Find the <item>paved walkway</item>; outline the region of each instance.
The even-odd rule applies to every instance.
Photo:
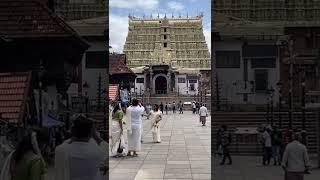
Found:
[[[215,158],[214,161],[213,178],[219,180],[252,180],[284,180],[284,173],[281,167],[272,165],[268,166],[263,166],[261,162],[261,157],[255,157],[239,156],[237,157],[233,157],[233,165],[228,165],[220,166],[219,163],[221,159]],[[311,174],[305,176],[305,180],[319,180],[320,174],[320,169],[315,169],[311,170]],[[314,166],[316,162],[312,162]]]
[[[109,158],[110,174],[109,178],[113,180],[138,180],[157,179],[161,180],[168,179],[179,179],[190,180],[211,179],[211,160],[210,156],[211,150],[211,140],[210,117],[208,117],[207,126],[203,128],[200,124],[198,115],[195,115],[190,112],[186,112],[183,114],[174,114],[164,115],[163,121],[161,123],[161,136],[162,142],[159,144],[152,143],[152,134],[150,131],[150,120],[145,120],[144,127],[144,134],[142,148],[139,157],[113,158]]]

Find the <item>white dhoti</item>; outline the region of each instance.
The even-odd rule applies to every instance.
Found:
[[[121,129],[119,125],[119,122],[112,120],[111,125],[111,137],[110,148],[110,152],[109,152],[111,156],[114,156],[118,154],[117,151],[118,147],[119,149],[119,145],[121,138]]]
[[[128,150],[131,151],[141,151],[141,128],[134,128],[136,129],[132,129],[132,133],[129,133],[128,136]]]
[[[158,124],[157,126],[156,126],[152,128],[153,142],[161,142],[160,133],[160,128]]]

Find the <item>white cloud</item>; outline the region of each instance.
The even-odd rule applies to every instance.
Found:
[[[133,9],[139,8],[140,9],[152,9],[157,8],[158,4],[159,4],[159,0],[110,0],[109,3],[110,7],[116,8]]]
[[[112,47],[112,51],[121,53],[123,51],[123,47],[125,43],[126,37],[128,33],[128,17],[126,16],[122,16],[111,14],[110,13],[109,30],[110,41],[109,45]]]
[[[169,8],[173,10],[180,11],[186,8],[184,6],[182,3],[174,1],[170,1],[172,2],[168,2],[168,4],[167,4]]]
[[[211,25],[209,24],[205,26],[204,25],[203,32],[205,37],[208,47],[210,54],[211,52]]]

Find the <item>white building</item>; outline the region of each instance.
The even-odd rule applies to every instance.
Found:
[[[198,69],[194,69],[188,68],[180,69],[172,68],[167,65],[152,65],[154,66],[137,67],[131,68],[133,72],[137,75],[134,87],[131,91],[133,94],[142,95],[150,91],[151,91],[151,94],[157,95],[164,94],[168,94],[172,93],[182,95],[198,95],[199,91],[199,76],[200,74]]]
[[[70,92],[71,94],[78,95],[78,93],[85,95],[85,90],[83,89],[83,85],[86,84],[89,86],[86,91],[89,98],[90,99],[97,99],[98,91],[98,86],[99,76],[101,76],[101,86],[103,90],[107,86],[108,80],[108,72],[107,74],[108,63],[107,58],[108,54],[107,39],[105,35],[105,32],[107,28],[106,25],[108,21],[107,17],[99,17],[101,18],[96,18],[79,20],[71,21],[67,23],[74,29],[90,44],[90,48],[86,51],[83,57],[79,74],[80,76],[80,80],[79,84],[73,86],[73,92]]]
[[[272,26],[272,24],[267,24],[238,21],[234,21],[231,23],[227,23],[225,18],[224,22],[217,20],[214,37],[215,68],[218,81],[220,98],[225,100],[231,104],[266,105],[272,97],[274,104],[277,102],[279,92],[277,85],[280,79],[280,73],[279,52],[277,44],[277,40],[282,34],[281,29]]]

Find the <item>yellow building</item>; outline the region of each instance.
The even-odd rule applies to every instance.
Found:
[[[196,95],[205,91],[205,83],[200,82],[201,72],[211,70],[211,62],[210,55],[203,31],[202,20],[203,22],[203,14],[193,17],[180,17],[176,18],[172,17],[140,18],[129,16],[129,28],[123,52],[126,54],[128,65],[137,75],[134,92],[138,92],[138,94],[169,94]]]

